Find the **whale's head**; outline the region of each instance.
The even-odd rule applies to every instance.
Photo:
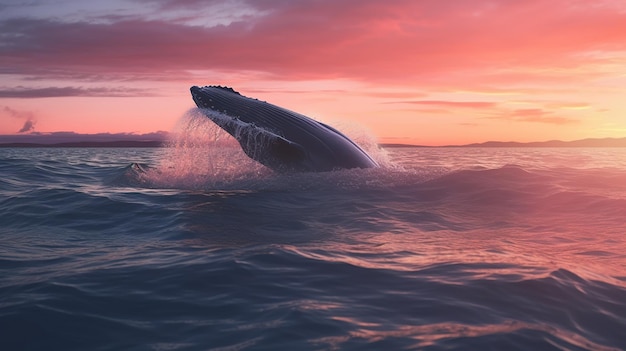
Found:
[[[229,98],[223,101],[224,97],[228,97],[232,94],[232,98],[239,97],[237,98],[242,98],[241,94],[230,87],[220,86],[210,86],[204,87],[192,86],[190,89],[192,98],[198,107],[218,111],[222,111],[226,110],[227,105],[232,103]],[[215,94],[215,91],[219,91],[224,94]]]
[[[201,88],[197,86],[192,86],[190,89],[193,101],[195,102],[198,107],[206,105],[205,104],[201,92]]]

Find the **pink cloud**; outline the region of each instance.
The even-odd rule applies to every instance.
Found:
[[[120,97],[143,96],[151,96],[155,94],[152,92],[138,89],[126,88],[94,88],[72,87],[55,87],[35,88],[18,87],[14,88],[0,88],[0,98],[39,98],[62,97],[88,96],[91,97]]]
[[[504,118],[511,119],[518,121],[533,122],[549,124],[562,125],[579,123],[579,121],[575,119],[561,116],[554,115],[553,111],[547,111],[542,109],[536,108],[531,108],[529,109],[519,109],[512,111],[504,116]]]
[[[497,104],[492,102],[476,101],[454,101],[432,100],[417,100],[415,101],[405,101],[393,102],[396,103],[413,104],[418,105],[438,107],[457,108],[486,109],[496,107]]]
[[[71,22],[23,18],[0,21],[0,37],[1,72],[32,76],[65,76],[77,78],[93,77],[115,79],[190,79],[189,70],[246,70],[260,72],[279,79],[306,79],[345,78],[369,81],[415,83],[449,79],[460,80],[455,74],[468,74],[475,78],[501,68],[538,67],[549,75],[550,69],[572,69],[584,64],[602,62],[602,57],[579,55],[591,51],[617,51],[626,49],[626,13],[607,6],[590,6],[588,2],[563,0],[495,1],[367,1],[264,1],[248,1],[248,5],[264,12],[260,15],[219,26],[204,27],[177,21],[110,18],[109,22]],[[192,8],[203,4],[194,0],[160,1],[169,8]],[[473,79],[460,83],[470,86],[479,84]],[[540,73],[534,79],[541,79],[544,75]]]

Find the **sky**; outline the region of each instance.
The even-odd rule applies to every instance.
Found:
[[[190,85],[228,85],[245,95],[276,104],[328,123],[353,124],[371,132],[381,143],[407,143],[425,145],[463,144],[493,140],[522,142],[626,136],[626,2],[619,0],[301,0],[297,1],[277,0],[120,0],[98,1],[66,0],[0,0],[0,134],[18,134],[68,132],[92,134],[111,133],[145,134],[172,130],[177,122],[194,104],[189,93]]]

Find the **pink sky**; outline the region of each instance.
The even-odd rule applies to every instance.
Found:
[[[230,85],[243,94],[277,104],[326,122],[356,123],[373,132],[381,142],[399,142],[429,145],[458,144],[493,140],[510,141],[572,140],[593,137],[625,137],[626,129],[626,4],[622,1],[541,0],[425,0],[327,0],[280,1],[276,0],[205,1],[195,0],[114,0],[101,3],[69,0],[62,2],[9,0],[0,10],[0,133],[72,131],[79,133],[147,133],[171,129],[183,113],[194,106],[188,90],[191,85]]]

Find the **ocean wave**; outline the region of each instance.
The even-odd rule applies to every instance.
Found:
[[[249,246],[241,250],[200,251],[198,255],[182,250],[176,254],[144,255],[148,261],[129,255],[119,267],[111,266],[105,261],[89,270],[69,271],[55,278],[19,286],[22,295],[28,297],[28,304],[21,298],[13,298],[3,305],[0,316],[7,327],[3,332],[6,345],[29,345],[34,349],[56,345],[74,349],[104,345],[101,349],[131,349],[138,344],[151,348],[167,344],[184,349],[217,349],[241,345],[278,349],[376,349],[380,348],[450,350],[473,348],[619,350],[626,346],[621,340],[626,311],[623,301],[626,290],[601,281],[587,279],[567,269],[546,270],[537,266],[533,273],[514,276],[501,274],[519,268],[514,265],[447,263],[429,264],[409,270],[351,260],[345,253],[317,248],[311,251],[289,246]]]
[[[162,162],[171,150],[100,149],[54,150],[10,149],[0,154],[0,296],[0,338],[7,349],[122,350],[159,349],[203,350],[246,349],[461,350],[465,349],[626,350],[623,333],[626,328],[625,219],[625,171],[606,160],[585,159],[594,167],[564,162],[572,155],[556,149],[559,165],[543,161],[547,151],[390,150],[391,160],[403,160],[400,166],[305,174],[277,174],[244,167],[215,174],[203,167],[168,173]]]

